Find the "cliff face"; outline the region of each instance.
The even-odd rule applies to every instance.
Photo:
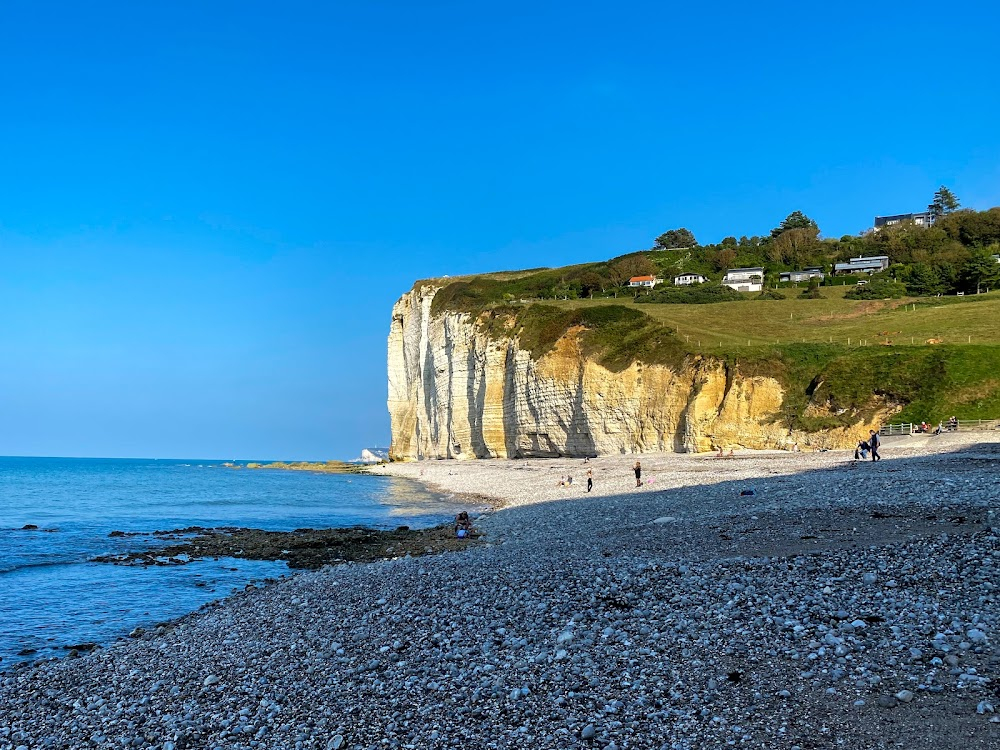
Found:
[[[388,345],[388,404],[392,427],[391,459],[570,456],[657,451],[701,452],[723,447],[784,448],[792,444],[843,447],[853,446],[860,428],[808,434],[791,433],[779,418],[784,396],[780,383],[772,378],[741,376],[716,359],[690,356],[679,368],[635,363],[622,372],[612,372],[582,354],[575,329],[569,329],[552,350],[537,360],[519,346],[516,336],[491,337],[467,313],[430,313],[435,289],[426,287],[406,293],[394,306]]]

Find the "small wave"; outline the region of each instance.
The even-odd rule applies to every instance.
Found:
[[[61,559],[59,560],[52,560],[37,562],[33,562],[21,564],[16,564],[4,567],[0,567],[0,575],[11,573],[26,569],[68,565],[75,564],[86,561],[83,559]]]

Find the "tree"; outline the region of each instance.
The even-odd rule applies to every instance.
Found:
[[[1000,207],[996,207],[980,212],[966,209],[951,213],[936,222],[935,227],[943,230],[950,237],[959,241],[966,246],[984,246],[1000,242]]]
[[[818,224],[800,211],[794,211],[785,218],[778,227],[771,230],[770,237],[775,238],[787,231],[794,229],[815,229],[818,235]]]
[[[1000,266],[994,258],[988,249],[975,249],[968,260],[963,266],[960,273],[960,278],[964,286],[970,290],[975,286],[976,294],[980,293],[982,287],[997,286],[1000,281]]]
[[[617,286],[624,286],[631,278],[636,276],[655,275],[658,270],[657,266],[647,257],[640,252],[620,259],[612,264],[609,269],[611,281]]]
[[[959,199],[946,187],[942,185],[935,194],[932,203],[928,205],[928,211],[931,215],[932,219],[936,220],[957,210],[960,206]]]
[[[819,289],[820,285],[820,281],[818,277],[811,277],[808,283],[808,287],[802,292],[801,297],[807,299],[822,299],[823,297],[820,293]]]
[[[871,279],[868,284],[852,288],[844,295],[846,299],[867,300],[876,299],[899,298],[906,296],[906,287],[899,283],[888,279]]]
[[[910,294],[917,296],[931,296],[943,293],[946,289],[940,273],[936,268],[923,263],[917,263],[906,269],[903,279]]]
[[[692,247],[698,244],[692,232],[685,228],[669,230],[658,236],[655,240],[655,247],[659,249],[668,249]]]
[[[721,247],[720,249],[707,252],[705,257],[712,265],[716,271],[722,271],[732,267],[738,252],[734,248],[728,247]]]
[[[599,291],[604,291],[605,281],[599,274],[594,271],[587,271],[579,277],[579,282],[582,294],[588,297],[593,297],[594,292]]]
[[[795,267],[800,267],[808,263],[810,259],[817,251],[819,244],[817,239],[818,228],[814,225],[807,228],[796,228],[787,230],[776,236],[767,249],[769,259],[775,263],[781,263]]]

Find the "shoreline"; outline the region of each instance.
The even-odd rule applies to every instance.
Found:
[[[153,532],[149,534],[129,533],[128,536],[151,536],[164,541],[163,546],[117,554],[111,553],[90,558],[89,562],[131,566],[168,566],[192,564],[208,558],[286,562],[290,570],[316,570],[324,566],[350,562],[369,562],[465,549],[480,536],[463,539],[456,539],[450,523],[415,529],[403,525],[391,530],[362,526],[284,531],[273,531],[256,528],[234,527],[205,528],[199,527]],[[121,532],[112,532],[111,536],[126,536]]]
[[[352,525],[281,530],[232,526],[157,527],[155,520],[136,528],[134,524],[123,531],[109,525],[88,538],[88,548],[78,550],[79,558],[61,560],[61,565],[77,565],[69,574],[84,581],[92,601],[85,615],[81,609],[64,619],[61,609],[51,609],[51,618],[32,616],[26,624],[18,621],[18,595],[47,597],[49,578],[20,582],[13,576],[6,579],[11,628],[5,628],[0,672],[108,646],[135,630],[170,622],[197,610],[211,597],[222,600],[248,583],[341,562],[364,562],[456,550],[477,541],[473,538],[458,540],[450,532],[450,519],[462,506],[462,498],[429,497],[417,484],[398,483],[405,496],[389,503],[404,515],[360,515]],[[131,609],[101,609],[101,582],[127,581],[133,595],[123,605]],[[165,597],[152,591],[149,605],[140,604],[146,580],[179,588],[176,596]],[[19,525],[6,531],[35,535],[59,532],[38,522]],[[139,577],[126,571],[101,573],[99,567],[90,563],[138,568]],[[9,572],[53,569],[47,565],[16,564]],[[50,554],[50,543],[32,542],[36,557]],[[237,570],[259,570],[259,563],[272,563],[267,572],[240,574]],[[423,499],[428,497],[438,512],[424,510]],[[140,575],[143,568],[159,569],[147,577]],[[351,519],[331,516],[330,521],[351,523]],[[169,571],[185,565],[186,571]],[[481,504],[463,509],[478,510]]]
[[[71,741],[64,728],[70,716],[83,735],[113,744],[143,736],[137,747],[286,747],[295,745],[367,750],[395,743],[418,746],[685,748],[742,745],[780,748],[891,747],[900,741],[915,749],[990,748],[1000,734],[994,687],[1000,682],[1000,536],[997,529],[1000,495],[993,482],[1000,455],[995,435],[884,446],[882,463],[854,463],[847,452],[758,455],[735,461],[672,454],[570,459],[399,464],[390,469],[453,493],[489,494],[506,504],[478,518],[488,541],[451,554],[337,565],[306,571],[205,606],[162,632],[145,633],[86,655],[0,674],[1,747]],[[637,458],[653,481],[637,489],[628,469]],[[576,483],[588,466],[595,472],[595,493]],[[575,485],[561,488],[557,480],[572,470]],[[120,670],[135,670],[136,679],[115,679]]]

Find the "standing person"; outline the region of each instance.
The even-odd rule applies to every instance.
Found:
[[[642,487],[641,478],[641,466],[639,461],[636,461],[634,468],[634,472],[636,481],[636,487]]]
[[[878,452],[878,449],[880,445],[880,439],[878,434],[875,430],[870,430],[870,438],[869,443],[872,456],[872,462],[881,460],[881,457]]]
[[[593,477],[592,470],[587,470],[587,492],[591,492],[593,485]]]

